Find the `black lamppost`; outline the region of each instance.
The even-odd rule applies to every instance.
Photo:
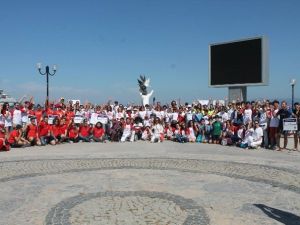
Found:
[[[46,90],[46,106],[48,109],[49,97],[49,75],[52,76],[54,76],[57,70],[57,69],[56,65],[53,65],[53,73],[50,73],[50,70],[48,64],[45,68],[45,72],[43,74],[42,69],[42,65],[41,63],[37,63],[37,67],[40,74],[42,75],[46,75],[46,81],[47,85]]]
[[[294,88],[296,84],[296,79],[291,79],[290,86],[291,84],[292,90],[292,110],[294,106]]]

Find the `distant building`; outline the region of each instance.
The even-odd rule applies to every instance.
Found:
[[[15,103],[16,103],[16,99],[5,93],[4,92],[3,90],[0,90],[0,104],[4,104],[2,103],[7,102],[11,105]]]

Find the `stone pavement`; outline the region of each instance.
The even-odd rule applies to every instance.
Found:
[[[70,224],[83,225],[182,225],[217,224],[224,225],[285,224],[289,225],[300,224],[300,152],[289,151],[277,152],[266,150],[244,150],[233,147],[227,147],[205,144],[182,144],[167,142],[155,144],[139,142],[135,143],[84,143],[20,149],[0,153],[0,225],[43,225],[66,225]]]

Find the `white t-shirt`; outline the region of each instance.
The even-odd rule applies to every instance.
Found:
[[[172,117],[172,113],[166,113],[165,116],[165,122],[170,122],[170,121]]]
[[[90,124],[96,125],[95,124],[99,121],[97,120],[98,118],[98,113],[92,113],[90,118],[90,122],[89,120]]]
[[[28,123],[29,121],[28,115],[27,111],[23,111],[22,113],[21,111],[21,121],[24,123]]]
[[[172,120],[177,121],[178,119],[178,113],[177,112],[173,112],[172,115]]]
[[[5,127],[11,127],[12,125],[12,119],[11,114],[8,110],[6,117],[5,115]]]
[[[242,139],[244,138],[244,133],[243,135],[244,131],[243,129],[239,129],[237,132],[238,137]]]
[[[117,112],[116,115],[116,119],[119,119],[124,118],[124,113],[122,112]]]
[[[149,119],[152,113],[152,110],[146,109],[146,114]]]
[[[255,141],[261,140],[261,139],[263,136],[263,129],[260,127],[259,127],[255,129],[253,133],[253,137]]]
[[[146,111],[139,111],[138,113],[140,118],[141,117],[143,119],[145,119],[146,113]]]
[[[167,113],[164,111],[160,111],[161,119],[164,120],[166,116]]]
[[[22,114],[21,110],[15,109],[13,112],[13,124],[16,125],[21,125],[22,123]]]
[[[110,121],[112,121],[113,118],[115,114],[113,111],[110,111],[106,112],[106,114]]]
[[[157,124],[153,126],[152,129],[154,130],[153,134],[155,135],[159,135],[159,134],[163,133],[163,126],[161,124]]]
[[[144,127],[149,126],[150,128],[151,124],[151,123],[149,119],[143,121]]]
[[[193,120],[193,113],[190,111],[186,113],[186,121],[190,121]]]
[[[131,133],[132,127],[130,124],[126,124],[124,130],[123,129],[123,134],[127,134]]]
[[[189,127],[189,133],[190,131],[189,137],[196,138],[194,130],[192,127]]]
[[[223,112],[222,116],[221,114],[222,120],[223,122],[227,122],[225,121],[229,120],[229,116],[227,112]]]
[[[157,115],[155,116],[158,117],[160,119],[162,119],[162,116],[161,111],[159,111],[153,110],[153,112],[152,110],[153,114]]]
[[[252,120],[252,109],[245,109],[244,112],[244,124],[247,124],[251,122]]]

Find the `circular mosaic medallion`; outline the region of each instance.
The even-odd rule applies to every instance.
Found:
[[[100,192],[83,195],[74,196],[59,203],[50,211],[46,218],[46,225],[64,224],[65,225],[85,225],[89,224],[98,225],[113,225],[117,224],[128,225],[146,225],[150,224],[157,225],[204,225],[209,224],[209,220],[203,208],[198,205],[195,201],[171,194],[158,192]]]

